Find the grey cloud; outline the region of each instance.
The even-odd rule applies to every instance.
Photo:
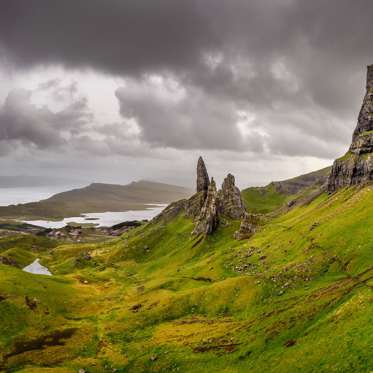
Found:
[[[32,92],[25,90],[13,90],[8,95],[3,106],[0,110],[0,140],[9,142],[15,145],[19,144],[42,149],[56,147],[67,144],[68,139],[64,135],[72,136],[75,133],[79,133],[82,128],[90,123],[92,116],[87,107],[86,99],[82,98],[72,103],[64,109],[55,113],[45,106],[41,108],[34,105],[31,101]]]
[[[261,153],[266,146],[269,152],[292,155],[312,155],[318,157],[333,157],[349,142],[364,87],[365,65],[373,62],[373,24],[371,20],[373,5],[371,0],[283,0],[270,1],[256,0],[206,0],[118,1],[84,0],[52,2],[48,0],[4,0],[0,6],[0,47],[8,60],[19,68],[29,68],[41,64],[55,64],[73,68],[93,68],[109,74],[119,75],[136,80],[140,86],[147,75],[156,74],[173,76],[186,91],[187,96],[177,103],[141,91],[137,96],[121,87],[116,93],[123,117],[136,117],[140,127],[142,140],[154,147],[172,147],[184,149],[231,149]],[[243,110],[256,115],[256,131],[243,140],[235,125],[236,110]],[[260,132],[266,132],[267,138],[260,137]]]
[[[72,151],[92,155],[108,156],[113,154],[139,157],[149,155],[150,148],[139,140],[135,134],[131,133],[130,126],[125,123],[97,124],[88,104],[87,97],[77,97],[62,109],[56,112],[51,111],[48,106],[39,107],[32,103],[32,96],[34,92],[29,90],[19,89],[10,92],[0,110],[0,156],[5,156],[18,150],[29,151],[39,151],[68,153]]]
[[[51,89],[55,89],[56,87],[60,86],[61,82],[61,80],[59,79],[52,79],[50,80],[49,80],[39,84],[37,88],[37,89],[42,91]]]
[[[89,66],[117,73],[130,72],[142,72],[151,69],[159,69],[191,63],[199,58],[200,50],[210,46],[214,37],[209,31],[205,17],[199,12],[196,0],[181,0],[176,2],[172,0],[152,1],[141,0],[121,2],[114,0],[106,1],[104,5],[101,0],[80,0],[72,2],[51,2],[47,0],[36,0],[26,3],[20,0],[5,0],[1,5],[0,42],[15,62],[21,66],[50,62],[75,67]]]
[[[182,149],[231,149],[242,150],[245,145],[238,130],[235,126],[237,119],[234,105],[230,102],[217,101],[212,97],[195,88],[188,87],[181,98],[174,100],[169,97],[163,98],[156,88],[145,85],[138,90],[134,89],[133,86],[118,89],[116,93],[120,106],[120,113],[127,118],[134,118],[138,123],[141,129],[141,138],[155,147],[170,147]]]

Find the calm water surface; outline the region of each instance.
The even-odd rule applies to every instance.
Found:
[[[72,217],[66,218],[60,221],[41,220],[37,220],[25,221],[24,222],[47,228],[53,228],[57,229],[65,226],[69,223],[88,224],[86,223],[94,224],[99,227],[109,227],[122,222],[134,220],[149,220],[156,216],[164,209],[166,205],[156,204],[158,205],[150,205],[151,207],[143,210],[116,212],[92,213],[87,213],[81,216],[77,217]]]

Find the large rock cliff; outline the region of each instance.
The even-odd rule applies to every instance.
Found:
[[[373,65],[368,66],[366,92],[360,112],[357,125],[353,134],[352,143],[348,151],[345,155],[334,162],[331,172],[329,176],[327,188],[329,192],[333,192],[340,188],[363,183],[373,180]]]

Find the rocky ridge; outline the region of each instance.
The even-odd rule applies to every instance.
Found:
[[[329,192],[334,192],[340,188],[368,182],[373,180],[373,65],[369,65],[367,72],[367,77],[366,92],[359,115],[357,125],[353,134],[352,142],[348,152],[342,157],[335,161],[328,179],[328,183],[327,188]]]

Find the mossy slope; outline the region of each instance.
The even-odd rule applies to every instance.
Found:
[[[36,253],[55,275],[51,278],[26,274],[15,268],[0,265],[0,329],[5,331],[0,338],[3,368],[9,371],[35,372],[76,372],[80,367],[89,372],[187,372],[369,372],[373,369],[373,308],[372,304],[373,190],[370,186],[343,190],[331,196],[323,194],[311,202],[270,220],[249,240],[237,242],[232,237],[240,222],[229,221],[206,239],[191,238],[192,222],[180,215],[170,222],[160,222],[135,229],[116,240],[93,244],[50,246]],[[25,250],[25,246],[15,239],[6,249],[16,252]],[[25,302],[25,296],[37,300],[37,306],[33,311]],[[85,261],[83,253],[91,252],[92,259]],[[53,338],[61,332],[66,333],[63,339]]]

